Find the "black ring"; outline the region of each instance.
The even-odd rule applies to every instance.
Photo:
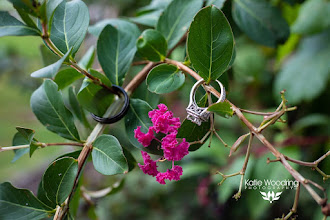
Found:
[[[118,93],[122,93],[123,96],[124,94],[124,104],[120,112],[117,114],[108,118],[104,118],[96,115],[92,113],[91,114],[94,120],[100,123],[105,124],[111,124],[116,122],[123,118],[126,114],[128,110],[129,106],[129,99],[128,95],[125,90],[122,87],[115,85],[112,86],[113,90]]]

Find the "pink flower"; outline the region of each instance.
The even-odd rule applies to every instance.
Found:
[[[177,131],[178,129],[181,125],[180,120],[179,118],[175,118],[174,119],[173,114],[170,110],[169,112],[168,109],[165,104],[159,104],[158,107],[160,109],[155,109],[149,112],[149,119],[150,117],[153,124],[153,129],[154,129],[156,133],[162,132],[162,133],[166,134]]]
[[[153,176],[157,176],[158,172],[159,173],[157,169],[156,161],[153,161],[147,153],[143,151],[141,151],[142,156],[144,161],[144,165],[138,164],[142,171],[146,174]]]
[[[161,184],[166,184],[165,181],[165,179],[172,181],[172,180],[176,180],[176,181],[180,180],[180,176],[182,175],[183,171],[182,172],[182,167],[177,165],[172,168],[173,169],[169,169],[164,173],[158,173],[156,177],[156,180]]]
[[[135,135],[134,136],[136,139],[137,137],[138,142],[142,144],[145,147],[149,146],[154,137],[153,129],[151,126],[146,134],[145,135],[142,131],[141,133],[141,126],[138,126],[137,129],[134,130]]]
[[[189,148],[189,144],[184,138],[183,140],[179,145],[178,142],[176,139],[176,133],[171,133],[163,138],[162,141],[162,148],[164,152],[164,156],[167,160],[172,161],[178,161],[182,160],[184,156],[185,156],[189,153],[188,148]]]

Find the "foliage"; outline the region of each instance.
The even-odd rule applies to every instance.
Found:
[[[32,93],[30,103],[33,113],[45,128],[66,141],[53,143],[49,140],[39,141],[38,130],[18,126],[11,147],[0,147],[0,151],[15,150],[14,162],[26,154],[32,157],[43,148],[53,146],[71,146],[81,150],[71,153],[67,152],[51,162],[40,181],[37,196],[25,189],[20,189],[7,182],[0,184],[0,219],[41,219],[49,217],[56,219],[79,219],[84,213],[79,207],[80,203],[87,204],[89,218],[141,218],[139,213],[128,215],[130,208],[124,198],[123,193],[134,198],[142,213],[145,208],[144,200],[156,206],[166,197],[164,205],[172,209],[176,202],[187,203],[187,207],[174,212],[174,216],[199,217],[210,219],[243,217],[248,213],[251,219],[262,219],[269,208],[262,200],[250,191],[242,189],[243,180],[255,178],[294,178],[306,188],[312,197],[324,210],[327,206],[310,186],[322,189],[298,173],[298,164],[307,165],[301,159],[316,161],[307,164],[321,174],[325,182],[329,178],[328,151],[329,124],[324,122],[329,118],[327,110],[319,104],[327,100],[330,69],[328,59],[330,55],[328,15],[330,4],[327,0],[285,1],[247,0],[152,0],[149,5],[137,9],[135,16],[126,13],[127,18],[105,19],[91,25],[90,9],[83,0],[8,0],[14,9],[9,12],[0,10],[0,36],[32,36],[45,44],[40,48],[45,67],[31,71],[31,77],[40,79],[41,85]],[[189,91],[195,80],[204,79],[204,92],[199,88],[195,97],[200,99],[199,105],[212,112],[209,120],[198,126],[186,119],[176,126],[176,132],[160,132],[155,129],[158,117],[171,121],[174,115],[150,116],[155,106],[161,102],[167,102],[177,115],[186,103]],[[164,188],[150,184],[147,176],[139,175],[143,172],[137,169],[135,157],[141,162],[141,150],[153,155],[154,160],[142,153],[145,165],[151,161],[159,164],[159,169],[166,170],[167,180],[180,180],[176,183],[167,183],[173,192],[165,196]],[[87,112],[106,117],[119,111],[121,101],[113,92],[113,85],[122,86],[131,97],[128,111],[124,119],[107,130],[104,124],[95,124]],[[189,153],[181,162],[170,169],[162,162],[169,159],[163,151],[180,146],[175,138],[190,142]],[[89,160],[93,163],[95,170],[107,178],[107,185],[99,184],[96,188],[107,187],[101,190],[89,191],[83,186],[90,177],[82,172]],[[304,150],[298,147],[301,143],[290,132],[306,135],[311,131],[314,140],[320,138],[315,156],[311,156],[310,150]],[[213,104],[216,100],[211,94],[219,97],[218,86],[213,82],[218,79],[225,85],[230,100]],[[251,111],[236,107],[232,101],[243,107],[254,105],[263,108],[273,108],[282,90],[280,107],[267,112]],[[289,106],[288,101],[321,113],[310,114],[298,121],[303,112],[291,113],[297,108]],[[153,135],[147,148],[137,138],[137,128],[141,129],[139,135],[148,135],[152,126]],[[282,215],[291,204],[283,201],[280,212],[273,207],[274,217]],[[239,199],[243,193],[241,204],[234,204],[239,208],[224,208],[231,205],[230,196]],[[273,154],[267,154],[253,143],[255,137]],[[84,49],[84,40],[92,37],[97,38],[96,44]],[[106,204],[121,206],[117,213],[107,210]],[[170,213],[161,217],[151,209],[147,218],[166,218]],[[163,134],[175,136],[165,149],[163,145],[168,137]],[[314,172],[304,172],[310,179],[319,178]],[[261,133],[266,128],[271,138],[269,142]],[[190,187],[197,192],[198,201],[193,193],[184,193]],[[274,157],[276,161],[266,160],[271,164],[265,169],[266,157]],[[293,207],[285,220],[295,214],[297,208]],[[278,145],[292,146],[279,150],[272,145]],[[242,135],[242,123],[250,131]],[[4,72],[11,72],[11,65],[5,65]],[[228,146],[229,142],[232,148],[228,150],[218,145]],[[304,207],[309,207],[309,200],[305,199]],[[99,206],[94,206],[94,200],[101,201]],[[221,214],[217,210],[218,205],[224,209]],[[144,183],[152,187],[142,190]],[[173,171],[182,165],[174,177]],[[279,123],[286,121],[284,117],[289,121],[288,125]],[[0,52],[0,58],[8,58]],[[242,144],[248,140],[247,148]],[[291,166],[288,161],[298,163]],[[223,171],[233,173],[226,176]],[[146,64],[143,68],[136,67]],[[283,165],[274,162],[281,161]]]

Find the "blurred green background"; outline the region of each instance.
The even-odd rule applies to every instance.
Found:
[[[329,50],[320,57],[308,76],[299,74],[304,67],[302,62],[290,63],[301,53],[312,54],[316,46],[310,42],[326,38],[321,46],[329,48],[329,28],[312,34],[299,35],[291,33],[289,40],[282,46],[276,49],[264,47],[252,41],[238,29],[231,17],[231,2],[227,1],[223,10],[233,27],[236,43],[236,57],[233,67],[228,72],[228,97],[235,105],[249,110],[274,111],[280,102],[278,87],[279,81],[300,91],[319,91],[307,99],[288,94],[289,104],[291,99],[299,109],[286,115],[287,124],[278,123],[265,131],[265,135],[282,152],[294,158],[306,161],[314,161],[330,149],[329,135],[330,131]],[[195,152],[191,152],[182,162],[184,173],[181,181],[160,186],[152,177],[144,175],[138,168],[126,175],[122,190],[105,198],[94,200],[96,207],[95,211],[100,219],[254,219],[272,219],[287,213],[292,206],[295,190],[284,190],[280,200],[272,204],[263,200],[258,190],[243,190],[242,197],[237,201],[231,197],[237,192],[239,184],[239,177],[228,179],[221,187],[216,184],[221,181],[221,176],[213,174],[218,170],[227,174],[240,170],[243,163],[246,146],[242,146],[232,157],[228,158],[229,151],[217,139],[213,139],[211,148],[206,147],[208,143]],[[39,141],[59,142],[64,140],[48,131],[37,121],[29,106],[30,95],[42,82],[30,77],[30,73],[43,67],[40,51],[41,40],[36,37],[2,37],[0,43],[0,146],[11,146],[12,138],[16,132],[15,126],[23,126],[36,130],[36,137]],[[50,162],[63,153],[73,151],[72,147],[50,147],[37,151],[31,159],[26,155],[14,163],[10,163],[15,153],[9,152],[0,152],[0,182],[9,181],[18,187],[29,188],[35,192],[44,171]],[[258,141],[254,141],[251,158],[248,165],[246,179],[268,179],[282,180],[292,178],[279,163],[266,164],[266,159],[273,156]],[[105,18],[123,16],[134,16],[136,9],[150,3],[148,0],[85,1],[89,6],[91,17],[91,24]],[[167,104],[172,111],[183,120],[185,116],[184,108],[187,104],[189,91],[194,81],[187,76],[186,83],[179,91],[160,97],[160,101]],[[249,132],[236,117],[229,119],[215,117],[220,136],[231,146],[240,135]],[[102,176],[92,169],[92,164],[87,165],[82,184],[88,189],[95,190],[107,187],[123,177],[106,177]],[[322,219],[320,207],[314,202],[305,189],[302,189],[298,208],[298,219]],[[284,1],[272,1],[281,7],[284,16],[290,25],[294,24],[302,7],[307,1]],[[129,144],[125,135],[123,124],[119,122],[106,131],[116,135],[124,147],[132,150],[136,160],[141,161],[140,153]],[[305,176],[318,183],[330,191],[329,181],[323,182],[321,177],[317,172],[305,167],[294,166]],[[81,199],[78,219],[90,219],[92,206]],[[320,77],[317,73],[320,69],[326,69],[326,76],[320,79],[324,84],[307,88],[310,78]],[[174,51],[172,57],[176,59],[184,59],[185,49],[183,45]],[[330,162],[329,158],[319,164],[324,173],[330,174]],[[82,53],[96,42],[90,35],[82,47]],[[0,10],[11,10],[11,6],[4,0],[0,0]],[[246,115],[255,125],[262,120],[257,116]],[[135,74],[139,68],[131,68],[130,75]],[[295,79],[289,71],[297,74]],[[291,70],[286,70],[289,62]]]

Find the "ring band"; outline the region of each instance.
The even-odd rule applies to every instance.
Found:
[[[126,114],[128,110],[129,106],[129,99],[128,95],[125,90],[121,87],[113,84],[112,89],[119,94],[121,93],[124,97],[124,104],[120,112],[117,114],[108,118],[104,118],[91,113],[93,119],[98,122],[104,124],[111,124],[116,122],[122,119]]]
[[[187,119],[200,126],[202,122],[204,122],[208,120],[210,116],[211,112],[207,111],[208,107],[199,107],[196,102],[195,97],[195,96],[198,86],[205,82],[204,79],[201,79],[195,83],[191,90],[190,95],[190,101],[188,107],[186,108],[187,114]],[[226,99],[226,94],[225,89],[221,82],[217,80],[215,80],[219,85],[220,86],[221,94],[217,102],[216,103],[222,102]]]

